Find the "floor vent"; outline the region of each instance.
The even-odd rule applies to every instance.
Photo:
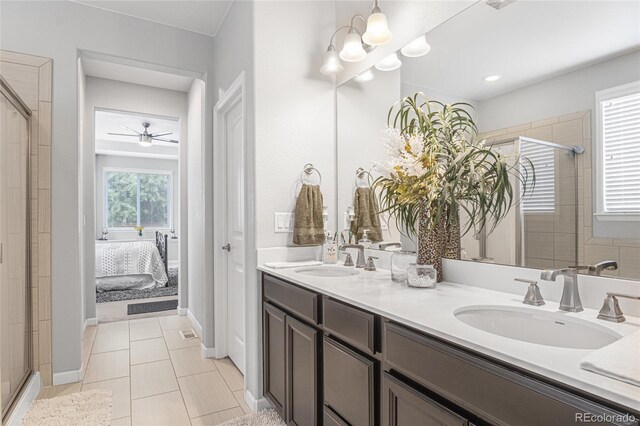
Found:
[[[179,331],[181,336],[183,340],[196,338],[198,337],[194,330],[192,329],[184,329]]]
[[[500,10],[509,5],[515,2],[517,0],[486,0],[486,4],[493,8],[497,10]]]

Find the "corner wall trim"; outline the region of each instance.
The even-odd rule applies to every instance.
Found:
[[[178,307],[177,310],[177,314],[181,316],[183,316],[187,315],[187,313],[188,309],[186,308]]]
[[[204,358],[218,358],[216,357],[215,348],[213,347],[206,347],[203,342],[202,344],[201,342],[201,353]]]
[[[199,322],[195,317],[190,309],[186,309],[186,314],[187,318],[191,324],[195,331],[202,340],[203,337],[203,330],[202,326]]]
[[[98,319],[97,317],[95,318],[88,318],[84,321],[83,330],[83,334],[84,336],[84,332],[88,326],[97,326],[98,324]]]
[[[75,370],[67,371],[53,374],[53,385],[58,385],[74,383],[81,381],[83,377],[84,373],[83,369],[82,368]]]
[[[250,409],[254,412],[269,408],[273,408],[272,404],[264,397],[256,398],[254,396],[248,389],[244,396],[245,401]]]
[[[22,393],[6,423],[9,426],[17,426],[21,425],[23,419],[31,405],[36,398],[41,388],[41,380],[39,372],[35,372],[30,378],[28,383]]]

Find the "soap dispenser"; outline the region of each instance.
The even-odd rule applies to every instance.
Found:
[[[358,244],[362,245],[365,249],[369,249],[371,246],[372,242],[368,237],[368,229],[364,229],[366,230],[363,230],[363,234],[362,238],[358,241]]]

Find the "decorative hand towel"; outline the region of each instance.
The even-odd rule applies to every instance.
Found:
[[[375,192],[371,188],[365,187],[360,187],[356,189],[354,196],[354,208],[355,218],[351,225],[351,231],[356,237],[356,242],[362,238],[364,230],[368,230],[368,237],[373,242],[378,242],[383,241],[379,213],[380,210]]]
[[[281,262],[265,262],[265,266],[275,269],[302,267],[318,266],[324,264],[320,261],[290,261],[288,262],[285,261]]]
[[[640,358],[638,355],[640,352],[640,330],[609,345],[590,354],[583,359],[580,364],[581,368],[587,370],[621,381],[640,387]]]
[[[323,211],[323,198],[319,185],[313,185],[303,184],[297,199],[294,214],[293,243],[297,245],[319,245],[323,243],[325,238],[324,232]]]

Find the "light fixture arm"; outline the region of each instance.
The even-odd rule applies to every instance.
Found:
[[[373,7],[371,13],[380,13],[381,11],[381,10],[378,4],[378,0],[373,0]]]
[[[354,24],[354,20],[357,18],[360,18],[365,26],[365,31],[366,29],[366,25],[367,21],[366,20],[362,15],[358,14],[356,14],[351,18],[350,27],[352,28],[356,28],[357,31],[357,29]]]
[[[352,27],[348,25],[347,26],[343,26],[337,29],[333,34],[330,39],[329,49],[333,45],[335,50],[334,39],[338,32],[342,30],[343,29],[349,29]]]

